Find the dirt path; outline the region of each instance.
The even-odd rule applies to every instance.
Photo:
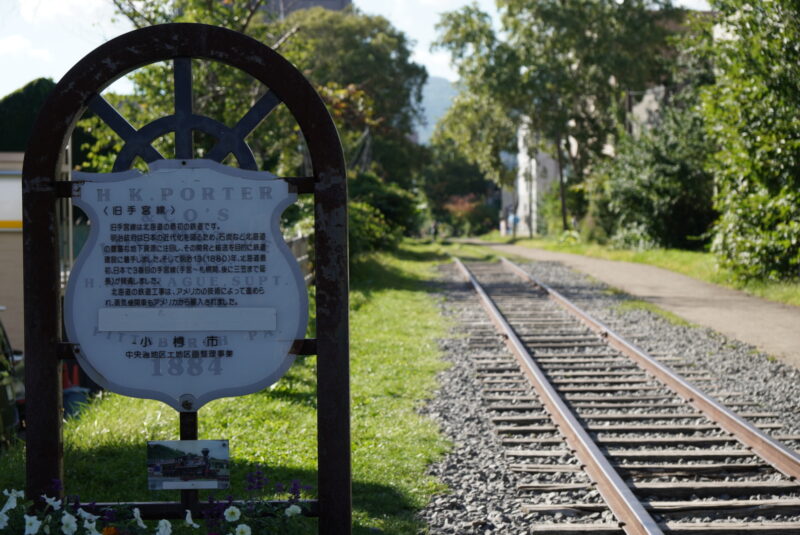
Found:
[[[535,260],[560,262],[636,297],[650,302],[692,323],[708,327],[729,337],[754,346],[762,351],[779,358],[796,368],[800,368],[800,308],[771,302],[736,291],[700,281],[660,268],[643,264],[606,260],[519,246],[475,241],[476,245],[486,246],[496,251]]]

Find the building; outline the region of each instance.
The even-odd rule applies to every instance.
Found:
[[[502,194],[501,221],[501,231],[508,235],[514,234],[523,236],[540,234],[544,231],[541,207],[544,195],[551,189],[558,179],[559,173],[557,161],[547,153],[531,147],[536,147],[535,133],[530,130],[530,121],[524,121],[517,134],[516,177],[513,191],[504,190]]]
[[[22,169],[24,152],[0,152],[0,306],[6,307],[1,317],[13,348],[24,350],[24,320],[22,206]],[[72,262],[72,227],[68,222],[62,226],[61,248],[63,255],[60,268],[63,274],[67,272]],[[60,215],[67,221],[71,220],[71,203],[67,200],[62,200]],[[70,163],[63,165],[61,179],[68,179]],[[69,163],[69,149],[65,155]]]
[[[23,152],[0,152],[0,305],[7,308],[0,315],[14,349],[23,349],[23,300],[22,237],[22,198],[21,177],[23,157]]]

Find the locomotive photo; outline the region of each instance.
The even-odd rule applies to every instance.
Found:
[[[230,476],[228,440],[202,440],[200,441],[156,441],[148,442],[147,452],[148,486],[150,490],[194,489],[228,489]]]

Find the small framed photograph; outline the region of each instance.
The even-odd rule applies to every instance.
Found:
[[[229,444],[227,440],[181,440],[177,441],[147,441],[147,457],[148,489],[153,490],[196,489],[228,489],[230,484],[230,463]]]

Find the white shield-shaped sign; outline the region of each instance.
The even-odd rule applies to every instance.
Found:
[[[308,298],[301,270],[281,235],[279,221],[282,211],[297,198],[285,182],[268,173],[235,169],[207,160],[157,161],[146,175],[133,171],[100,175],[74,173],[73,202],[89,215],[91,233],[70,275],[65,300],[65,324],[70,341],[78,345],[77,360],[92,379],[105,388],[129,396],[161,400],[181,411],[194,411],[212,399],[255,392],[277,381],[294,361],[289,351],[295,339],[304,338],[308,317]]]

